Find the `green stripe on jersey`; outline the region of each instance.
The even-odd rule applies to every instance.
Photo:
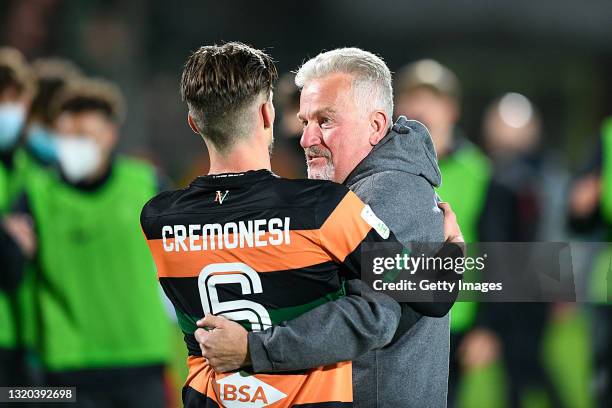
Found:
[[[327,302],[336,300],[346,295],[345,294],[344,282],[338,291],[332,292],[324,296],[302,305],[275,309],[268,309],[272,324],[275,325],[279,324],[285,321],[293,319]],[[186,334],[193,334],[197,328],[196,321],[203,317],[191,316],[176,309],[175,310],[180,329]],[[251,331],[251,324],[247,321],[236,321],[239,323],[249,331]]]

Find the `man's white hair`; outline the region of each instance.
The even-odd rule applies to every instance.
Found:
[[[341,48],[324,52],[305,62],[296,73],[295,82],[299,88],[303,88],[308,81],[321,78],[334,73],[345,73],[353,76],[353,90],[358,106],[365,108],[370,108],[370,112],[376,110],[381,110],[387,113],[390,127],[392,123],[393,105],[393,92],[391,74],[390,70],[382,59],[374,54],[358,48]]]

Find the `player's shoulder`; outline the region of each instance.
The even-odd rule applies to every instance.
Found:
[[[318,180],[308,180],[304,184],[313,189],[314,193],[309,195],[313,199],[311,207],[314,211],[314,222],[319,227],[323,225],[334,213],[339,214],[352,213],[357,211],[361,211],[364,205],[358,196],[347,187],[341,184],[330,181]]]
[[[156,195],[147,202],[143,207],[141,214],[141,219],[149,217],[156,217],[162,215],[168,211],[174,204],[184,193],[186,189],[178,189],[176,190],[170,190],[161,192]]]
[[[312,207],[319,206],[322,204],[331,205],[333,206],[341,201],[350,191],[346,186],[330,181],[324,180],[302,179],[293,179],[277,178],[276,181],[278,189],[284,193],[288,198],[301,202],[303,206]]]

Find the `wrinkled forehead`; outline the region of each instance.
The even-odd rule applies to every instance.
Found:
[[[314,111],[328,110],[337,111],[354,108],[356,102],[354,96],[353,87],[354,79],[352,75],[344,73],[335,73],[319,78],[311,79],[305,83],[301,93],[300,102],[300,113],[304,115]]]

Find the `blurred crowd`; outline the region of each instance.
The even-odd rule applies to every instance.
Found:
[[[178,399],[173,393],[183,375],[184,353],[175,351],[179,331],[157,285],[154,267],[139,227],[140,208],[157,192],[184,185],[207,170],[207,153],[202,142],[200,157],[187,165],[187,171],[172,181],[146,160],[119,155],[117,147],[126,113],[121,90],[110,81],[90,77],[71,62],[57,57],[27,61],[17,49],[1,48],[0,57],[0,257],[0,385],[77,385],[81,403],[93,406],[172,406]],[[612,230],[612,119],[602,119],[596,144],[578,174],[570,174],[565,163],[540,143],[546,131],[533,100],[512,90],[493,99],[482,114],[481,134],[467,134],[459,127],[462,96],[461,79],[441,63],[428,59],[412,62],[395,73],[395,114],[421,121],[431,132],[444,182],[437,193],[452,204],[467,242],[525,242],[579,239],[607,241]],[[563,304],[458,302],[452,310],[452,338],[449,407],[604,407],[612,401],[611,367],[612,310],[609,306],[609,252],[605,249],[584,256],[586,289],[598,293],[597,302]],[[300,96],[291,73],[282,76],[274,92],[277,115],[272,165],[278,175],[291,178],[306,178],[305,158],[300,143],[302,127],[296,116]]]

